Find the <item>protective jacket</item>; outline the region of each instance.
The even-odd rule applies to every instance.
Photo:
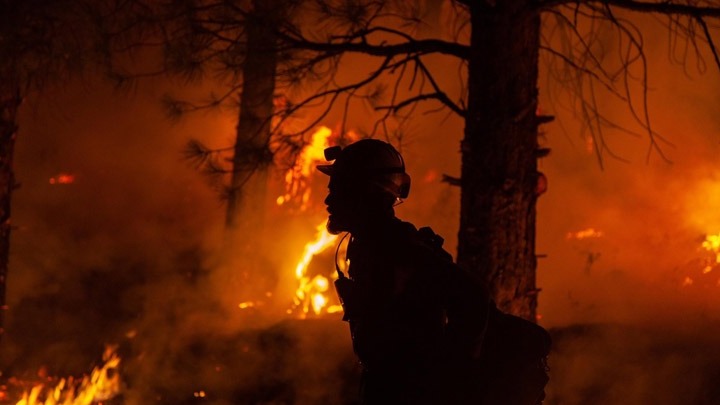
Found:
[[[547,377],[544,361],[550,346],[549,335],[539,326],[497,310],[486,289],[480,281],[454,264],[450,255],[442,249],[442,239],[428,228],[416,229],[412,224],[394,218],[368,225],[360,236],[351,238],[347,253],[349,279],[338,279],[336,285],[345,309],[345,320],[349,321],[354,350],[364,368],[361,394],[364,404],[423,405],[475,404],[480,405],[533,405],[541,402]]]
[[[450,256],[441,254],[441,240],[431,231],[418,231],[412,224],[394,219],[370,225],[361,236],[351,238],[347,253],[350,281],[346,282],[343,299],[353,341],[353,347],[363,367],[363,397],[366,404],[434,404],[447,403],[447,387],[449,383],[448,363],[451,358],[468,358],[468,351],[478,346],[474,340],[481,339],[483,321],[487,308],[487,294],[475,283],[462,285],[464,289],[474,288],[478,290],[463,296],[473,296],[474,303],[460,302],[460,296],[451,292],[456,291],[462,283]],[[450,337],[462,326],[463,339]],[[470,325],[461,325],[464,318],[472,318]],[[448,338],[460,344],[448,347]]]

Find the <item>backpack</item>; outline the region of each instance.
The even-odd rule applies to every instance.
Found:
[[[424,245],[429,246],[441,260],[441,264],[450,275],[447,287],[450,299],[448,311],[448,339],[449,355],[448,390],[451,396],[448,403],[459,404],[504,405],[538,405],[545,399],[544,389],[549,380],[547,361],[551,345],[550,335],[545,329],[534,323],[513,315],[500,311],[489,297],[487,290],[477,278],[459,268],[452,260],[452,256],[442,248],[444,240],[429,227],[418,228],[418,236]]]

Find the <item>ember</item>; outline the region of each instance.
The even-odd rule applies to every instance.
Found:
[[[49,183],[52,185],[63,184],[70,184],[74,183],[75,179],[75,176],[70,174],[65,173],[61,173],[49,179]]]
[[[252,308],[256,306],[254,302],[243,302],[238,305],[238,307],[241,309]]]
[[[588,228],[583,230],[575,232],[568,232],[566,236],[567,240],[573,239],[580,240],[594,238],[599,238],[604,236],[603,232],[597,230],[593,228]]]

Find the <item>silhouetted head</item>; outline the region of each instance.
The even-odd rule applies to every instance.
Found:
[[[330,176],[329,193],[325,201],[329,213],[328,230],[335,234],[345,231],[356,232],[365,226],[394,216],[393,207],[396,202],[409,196],[410,178],[405,171],[404,161],[398,151],[391,144],[375,139],[366,139],[355,142],[343,149],[337,146],[325,149],[325,158],[334,163],[327,165],[319,165],[317,169]]]

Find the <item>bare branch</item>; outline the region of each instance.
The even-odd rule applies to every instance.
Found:
[[[720,57],[718,56],[718,52],[715,45],[706,23],[702,17],[696,15],[696,19],[703,29],[704,34],[710,48],[713,56],[718,67],[720,70]]]
[[[703,17],[720,17],[720,7],[716,7],[700,6],[688,4],[675,3],[670,1],[651,2],[628,0],[603,0],[599,1],[592,1],[588,3],[601,3],[608,6],[614,6],[629,10],[640,12],[665,14],[686,15],[694,17],[702,16]]]
[[[549,53],[553,56],[558,58],[571,67],[576,70],[588,75],[604,86],[608,91],[612,93],[623,101],[627,101],[626,97],[624,96],[615,89],[612,84],[605,81],[600,77],[596,71],[579,65],[575,62],[567,55],[559,51],[553,49],[547,46],[541,45],[540,49]]]
[[[421,101],[433,99],[440,101],[454,112],[461,117],[465,117],[465,111],[459,107],[449,99],[445,93],[439,92],[434,93],[427,93],[418,95],[404,100],[396,104],[385,106],[380,106],[376,108],[379,110],[384,110],[388,109],[396,112],[410,105]]]
[[[651,2],[653,1],[619,0],[591,0],[587,1],[569,0],[549,0],[542,1],[538,4],[541,9],[548,9],[562,5],[572,5],[579,6],[580,4],[606,6],[613,6],[637,12],[662,14],[669,15],[684,15],[694,17],[720,17],[720,7],[692,5],[689,1],[684,3],[669,1],[670,0]]]
[[[281,31],[277,33],[285,44],[292,49],[301,49],[319,52],[328,52],[335,53],[339,52],[362,53],[374,56],[396,56],[406,54],[414,54],[421,55],[435,53],[450,55],[463,59],[468,59],[470,46],[457,43],[434,39],[418,40],[407,41],[399,44],[370,44],[364,40],[360,42],[319,42],[308,39],[296,32],[294,35]]]
[[[461,186],[462,184],[461,178],[456,177],[445,174],[442,174],[442,177],[441,182],[447,183],[452,186]]]
[[[289,117],[300,109],[329,96],[331,99],[327,107],[320,116],[304,129],[303,132],[308,130],[316,125],[327,115],[340,94],[356,90],[365,86],[380,77],[382,73],[386,71],[393,58],[392,56],[387,56],[380,66],[376,69],[365,79],[346,85],[318,92],[293,105],[278,113],[282,117],[275,128],[279,128]]]

